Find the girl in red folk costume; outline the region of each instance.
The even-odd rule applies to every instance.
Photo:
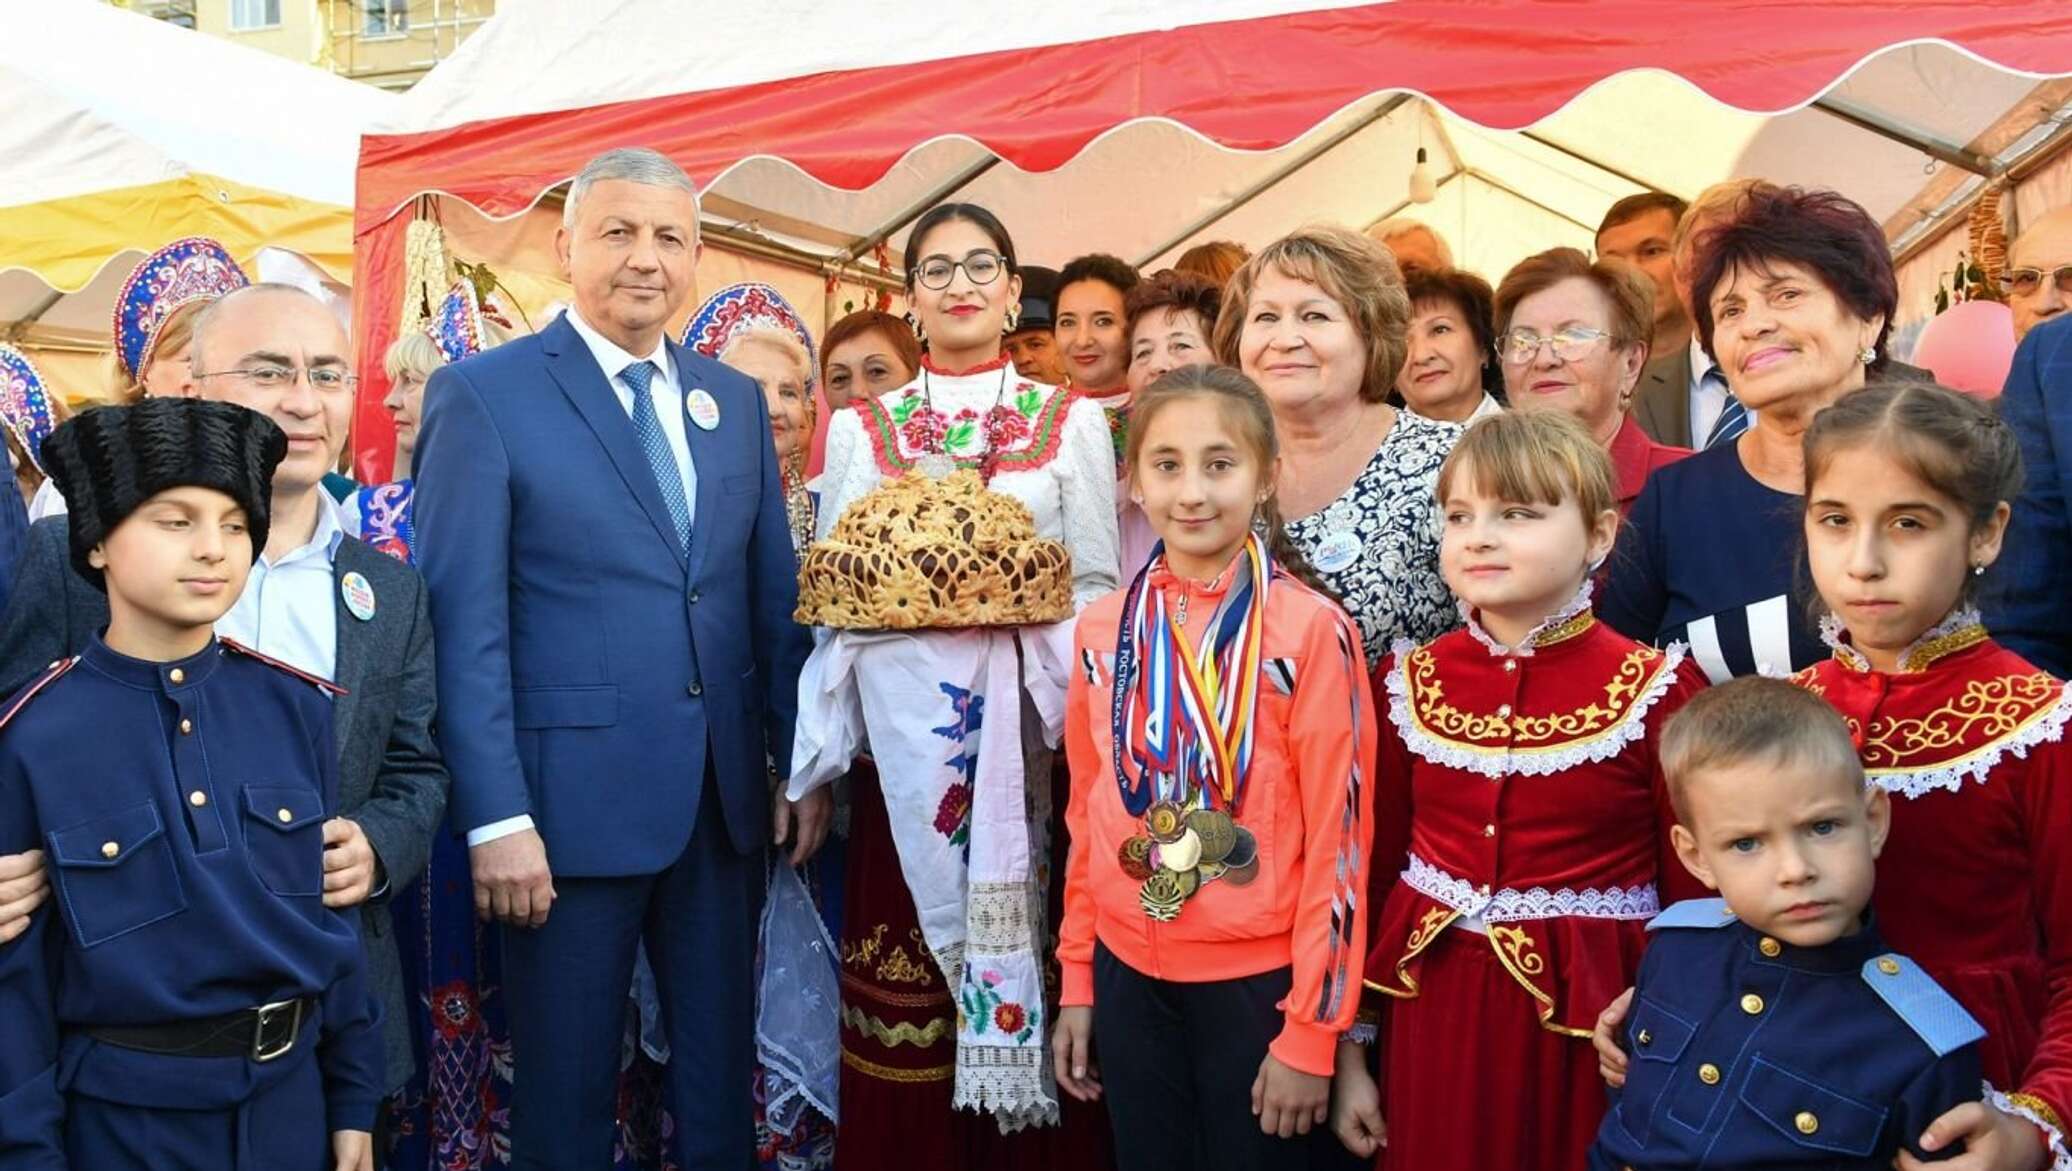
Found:
[[[1890,945],[1913,957],[1987,1028],[1982,1050],[1989,1100],[1956,1108],[1932,1126],[1930,1149],[1965,1143],[1962,1158],[1935,1166],[1963,1169],[2069,1167],[2065,1120],[2072,1115],[2072,870],[2064,851],[2072,833],[2072,748],[2060,739],[2072,707],[2062,683],[1990,640],[1969,603],[1970,585],[1996,557],[2022,470],[2017,440],[1989,407],[1940,386],[1888,384],[1853,392],[1815,418],[1804,440],[1808,481],[1805,532],[1811,574],[1830,617],[1822,624],[1835,656],[1795,677],[1840,710],[1857,741],[1867,775],[1893,796],[1892,823],[1873,906]]]
[[[1657,889],[1679,869],[1667,849],[1669,814],[1655,749],[1660,727],[1705,681],[1678,646],[1662,651],[1614,634],[1591,614],[1589,579],[1612,548],[1618,521],[1613,467],[1603,449],[1575,420],[1555,412],[1505,413],[1476,422],[1450,456],[1436,481],[1443,522],[1441,568],[1468,625],[1418,648],[1402,642],[1379,668],[1382,735],[1370,904],[1376,908],[1366,978],[1378,1009],[1379,1085],[1358,1043],[1340,1045],[1333,1126],[1348,1149],[1403,1171],[1494,1168],[1581,1169],[1606,1105],[1589,1038],[1596,1015],[1632,981],[1644,943],[1644,923],[1669,901]]]
[[[1107,1100],[1123,1170],[1307,1168],[1310,1130],[1325,1121],[1335,1046],[1357,1011],[1374,723],[1359,634],[1349,617],[1311,582],[1306,565],[1283,536],[1271,498],[1279,459],[1265,395],[1235,369],[1187,366],[1150,385],[1135,403],[1128,453],[1133,493],[1163,541],[1129,587],[1083,612],[1074,633],[1080,670],[1068,693],[1066,742],[1072,771],[1065,917],[1059,950],[1064,992],[1053,1048],[1058,1084],[1076,1098]]]

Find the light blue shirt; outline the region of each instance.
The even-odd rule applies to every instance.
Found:
[[[217,633],[328,681],[336,678],[337,630],[334,557],[345,535],[334,502],[320,489],[313,490],[318,502],[316,524],[310,541],[274,560],[263,554],[255,559],[246,586],[233,607],[214,625]]]

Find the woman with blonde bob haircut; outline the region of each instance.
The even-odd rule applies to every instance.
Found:
[[[1265,247],[1234,274],[1226,287],[1213,341],[1221,360],[1242,370],[1260,386],[1272,408],[1284,453],[1276,488],[1290,536],[1356,620],[1372,667],[1397,639],[1427,640],[1458,625],[1458,615],[1438,569],[1439,525],[1430,501],[1438,470],[1461,433],[1461,427],[1399,411],[1386,402],[1407,354],[1411,305],[1399,268],[1388,250],[1370,238],[1336,225],[1301,229]]]

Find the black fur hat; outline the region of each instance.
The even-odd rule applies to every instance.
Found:
[[[59,425],[42,444],[43,464],[68,505],[70,557],[77,572],[101,589],[107,588],[102,573],[89,564],[88,554],[148,498],[174,487],[199,486],[224,492],[243,509],[255,559],[267,543],[272,474],[286,452],[286,437],[277,425],[261,414],[233,404],[176,398],[147,398],[133,405],[91,408]]]

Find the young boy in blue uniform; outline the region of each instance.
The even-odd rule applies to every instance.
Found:
[[[0,854],[41,847],[49,858],[55,896],[0,958],[0,1171],[372,1171],[371,1130],[379,1097],[383,1054],[353,926],[322,904],[322,824],[335,805],[331,710],[322,684],[215,637],[211,628],[239,596],[267,532],[270,479],[287,441],[272,421],[240,407],[178,398],[89,411],[60,426],[43,445],[44,462],[69,503],[72,563],[109,594],[111,624],[79,657],[55,664],[0,713]]]
[[[1682,865],[1723,898],[1679,902],[1654,919],[1622,1040],[1629,1055],[1625,1081],[1600,1129],[1590,1165],[1603,1171],[1685,1168],[1890,1168],[1900,1149],[1927,1161],[1960,1151],[1924,1152],[1919,1137],[1945,1110],[1980,1097],[1979,1025],[1917,966],[1885,948],[1868,914],[1875,860],[1889,831],[1890,803],[1884,790],[1869,786],[1841,717],[1819,697],[1783,681],[1750,676],[1700,694],[1670,721],[1661,743],[1662,765],[1679,821],[1671,835]]]

